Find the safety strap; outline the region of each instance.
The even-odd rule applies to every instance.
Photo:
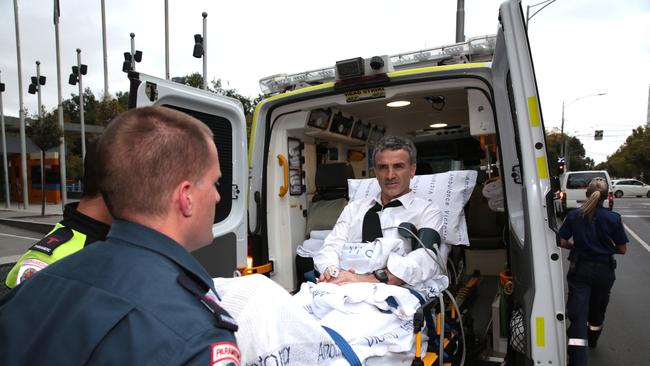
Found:
[[[347,341],[338,333],[334,330],[326,326],[322,326],[332,339],[338,347],[341,350],[342,354],[351,366],[362,366],[361,362]]]

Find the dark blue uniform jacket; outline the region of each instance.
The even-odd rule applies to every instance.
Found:
[[[168,237],[138,224],[117,220],[113,224],[106,241],[97,243],[48,267],[15,289],[0,301],[0,365],[178,365],[182,364],[211,365],[211,346],[216,343],[237,344],[232,331],[237,329],[234,322],[228,324],[229,315],[217,307],[216,313],[192,292],[214,290],[212,280],[202,266],[180,245]],[[185,279],[185,287],[178,282],[181,277]]]
[[[569,257],[571,260],[581,258],[589,260],[600,261],[605,263],[616,251],[615,245],[625,244],[629,241],[625,233],[622,223],[621,218],[619,214],[608,210],[602,207],[598,207],[594,213],[592,222],[586,217],[581,216],[581,211],[578,209],[570,210],[559,232],[561,237],[568,240],[573,237],[574,244]]]

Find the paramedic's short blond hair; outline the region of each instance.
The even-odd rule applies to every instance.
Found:
[[[203,176],[209,167],[209,145],[212,141],[213,134],[207,126],[198,120],[184,113],[166,107],[145,107],[131,110],[121,114],[108,125],[99,142],[98,151],[100,189],[112,216],[117,219],[128,219],[132,214],[160,216],[166,212],[172,190],[184,180],[195,182]]]

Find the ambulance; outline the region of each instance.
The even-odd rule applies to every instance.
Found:
[[[522,365],[566,365],[566,322],[562,264],[553,201],[557,189],[550,176],[544,127],[524,16],[518,0],[507,1],[500,5],[497,35],[472,38],[460,43],[391,55],[370,55],[338,61],[335,65],[300,73],[272,75],[259,81],[265,98],[256,106],[249,143],[243,111],[239,101],[137,72],[130,72],[130,107],[165,106],[188,113],[208,125],[214,133],[222,175],[213,229],[214,243],[193,253],[214,277],[262,272],[292,293],[300,284],[296,252],[309,234],[309,225],[325,215],[310,216],[320,189],[328,185],[316,180],[338,180],[333,174],[317,173],[321,169],[344,166],[343,179],[368,179],[373,177],[373,145],[384,134],[406,136],[414,141],[418,151],[418,165],[429,175],[474,171],[475,180],[459,215],[467,228],[468,244],[456,246],[452,256],[461,290],[467,277],[475,277],[472,299],[466,299],[466,315],[473,320],[474,359]]]

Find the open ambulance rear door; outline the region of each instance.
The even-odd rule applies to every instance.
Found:
[[[546,151],[545,135],[534,71],[524,18],[519,0],[512,0],[501,4],[499,16],[500,21],[492,67],[495,100],[504,176],[511,236],[510,259],[512,272],[519,274],[515,278],[515,302],[523,313],[524,341],[516,347],[536,364],[566,365],[565,306],[561,255],[555,236],[556,227]]]
[[[212,130],[218,153],[222,175],[218,189],[221,199],[215,208],[215,219],[213,227],[214,242],[192,253],[208,271],[212,277],[222,276],[231,277],[236,269],[246,266],[247,246],[246,230],[247,164],[246,124],[243,109],[239,101],[168,80],[159,79],[141,73],[131,72],[129,76],[131,82],[129,100],[129,107],[164,106],[184,112],[200,120]]]

